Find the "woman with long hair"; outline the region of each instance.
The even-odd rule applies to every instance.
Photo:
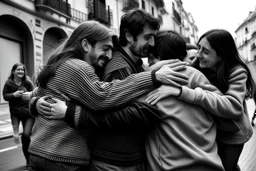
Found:
[[[28,108],[29,101],[30,97],[30,93],[33,89],[34,87],[32,82],[27,75],[27,73],[25,65],[21,63],[15,63],[11,69],[11,73],[6,82],[3,89],[3,94],[4,100],[8,101],[9,102],[9,106],[11,117],[11,122],[12,122],[14,142],[17,144],[20,143],[19,132],[19,128],[20,122],[22,122],[23,130],[21,137],[21,140],[23,152],[28,164],[29,162],[29,154],[28,149],[30,142],[30,138],[34,122],[34,118],[30,115]]]
[[[255,90],[255,84],[249,69],[243,61],[239,54],[234,40],[232,36],[228,31],[221,29],[214,29],[206,32],[200,37],[197,45],[198,47],[198,51],[193,65],[202,72],[209,80],[216,87],[229,99],[231,107],[227,109],[231,112],[210,112],[214,115],[216,115],[217,131],[218,154],[221,158],[224,167],[226,171],[233,171],[238,170],[237,164],[245,143],[250,139],[253,133],[252,127],[251,127],[246,104],[246,99],[252,98]],[[163,90],[160,92],[155,92],[150,94],[146,102],[154,104],[161,99],[167,96],[172,95],[178,96],[182,100],[195,104],[197,104],[209,111],[216,110],[221,108],[225,105],[214,101],[210,101],[204,93],[211,95],[211,92],[203,92],[203,90],[199,88],[194,89],[190,89],[185,86],[181,86],[180,88],[176,88],[176,93],[173,89]]]

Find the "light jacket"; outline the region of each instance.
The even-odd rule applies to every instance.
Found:
[[[242,144],[248,141],[251,137],[253,133],[253,130],[250,124],[245,98],[246,93],[246,89],[247,71],[241,66],[237,66],[231,70],[230,74],[228,78],[229,88],[223,97],[228,99],[222,102],[211,99],[211,92],[206,92],[201,89],[203,88],[197,88],[193,90],[188,88],[184,86],[182,88],[182,93],[180,99],[187,101],[187,102],[199,105],[205,109],[210,111],[214,115],[218,116],[217,125],[218,129],[218,133],[217,140],[222,143],[231,144]],[[221,119],[225,117],[227,119]]]
[[[158,102],[157,107],[164,113],[159,113],[159,117],[163,120],[149,133],[146,143],[146,149],[148,161],[153,171],[220,171],[224,171],[221,160],[217,153],[216,132],[216,126],[214,118],[210,112],[197,105],[189,103],[175,97],[168,97]],[[205,76],[197,70],[191,67],[186,67],[188,68],[181,73],[188,75],[189,81],[187,86],[193,89],[197,87],[202,87],[208,91],[215,92],[209,98],[220,103],[225,101],[225,98],[222,98],[221,94],[216,87],[212,86]],[[229,110],[227,108],[222,110]]]

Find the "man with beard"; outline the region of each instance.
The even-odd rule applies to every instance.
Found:
[[[122,80],[131,75],[139,73],[144,71],[143,64],[141,58],[149,56],[149,51],[154,45],[154,37],[160,26],[158,19],[155,18],[145,11],[140,9],[136,9],[129,12],[122,17],[121,21],[119,43],[115,45],[116,49],[114,51],[113,56],[109,63],[106,65],[104,73],[102,76],[103,81]],[[135,170],[142,171],[147,170],[146,166],[145,143],[146,130],[137,130],[127,128],[129,129],[99,129],[92,134],[93,138],[90,138],[93,140],[91,148],[91,166],[90,170],[99,171],[103,170],[112,171],[131,171]],[[182,74],[176,72],[178,67],[173,70],[171,78],[173,84],[182,82],[182,81],[186,80]],[[140,106],[141,111],[147,107]],[[184,68],[184,63],[182,64],[181,68]],[[181,62],[176,62],[178,66]],[[103,57],[101,61],[104,61]],[[100,72],[96,73],[100,75]],[[105,110],[102,115],[106,112]],[[97,71],[100,71],[98,68]]]
[[[38,97],[29,102],[34,103],[41,97],[48,95],[64,100],[63,93],[77,103],[85,106],[94,111],[105,110],[115,106],[120,106],[153,89],[158,85],[160,80],[163,83],[170,83],[171,79],[166,75],[173,75],[165,67],[155,71],[145,72],[130,76],[126,80],[109,82],[100,81],[99,77],[95,73],[95,66],[104,67],[107,61],[112,58],[112,52],[113,44],[112,39],[113,35],[110,29],[96,21],[85,21],[78,26],[69,37],[58,46],[51,54],[46,66],[44,66],[37,78],[38,88],[36,93]],[[88,165],[90,161],[90,150],[87,141],[90,133],[83,131],[78,131],[68,126],[64,120],[50,120],[39,114],[35,119],[35,123],[33,128],[31,142],[29,147],[31,170],[51,171],[55,170],[68,171],[75,171],[88,170]],[[48,98],[47,103],[55,103],[52,99]],[[35,113],[32,106],[32,114]],[[51,107],[47,109],[51,112]]]
[[[127,12],[121,19],[119,43],[121,45],[117,45],[112,58],[105,68],[103,76],[103,81],[111,81],[115,79],[123,80],[130,75],[144,71],[143,64],[141,58],[149,56],[149,51],[154,45],[154,36],[160,27],[159,21],[144,10],[138,9]],[[137,170],[141,171],[146,169],[145,161],[146,157],[144,143],[145,145],[145,131],[139,130],[135,131],[130,129],[125,130],[115,129],[107,130],[109,129],[101,129],[93,134],[94,146],[91,151],[92,163],[92,169],[98,171],[103,169],[108,170],[131,170]]]

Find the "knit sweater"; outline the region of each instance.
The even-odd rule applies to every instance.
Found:
[[[98,131],[93,133],[94,141],[94,146],[92,152],[92,159],[114,165],[119,166],[135,166],[144,162],[146,158],[144,145],[145,143],[145,137],[146,133],[144,129],[125,129],[127,130],[121,129],[116,128],[111,130],[101,129]],[[120,47],[113,55],[112,59],[106,66],[103,79],[106,81],[110,81],[116,79],[122,80],[129,76],[129,75],[142,72],[144,70],[142,66],[142,61],[143,60],[139,59],[136,64],[127,53]]]
[[[101,82],[94,72],[94,68],[84,61],[77,59],[69,59],[58,67],[54,77],[49,80],[46,88],[38,87],[38,96],[41,97],[45,95],[51,95],[64,101],[62,94],[64,94],[76,102],[86,106],[92,110],[103,110],[111,107],[120,105],[136,98],[142,94],[151,90],[155,87],[152,78],[152,72],[145,72],[131,76],[125,80],[121,81],[117,80],[109,83],[105,82]],[[63,120],[49,120],[40,115],[35,118],[35,123],[33,128],[31,141],[29,149],[29,153],[43,157],[47,159],[59,162],[64,162],[76,164],[88,164],[90,159],[90,153],[87,142],[89,133],[84,131],[78,131],[72,128]],[[48,102],[53,103],[49,98]]]

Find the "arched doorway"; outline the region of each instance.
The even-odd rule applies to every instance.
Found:
[[[62,40],[66,38],[67,36],[67,35],[64,31],[59,28],[51,28],[49,29],[45,32],[45,33],[43,41],[43,65],[45,65],[48,59],[48,58],[47,54],[57,46],[61,41]]]
[[[8,15],[7,15],[0,16],[0,72],[0,103],[6,103],[3,99],[2,92],[3,87],[6,81],[10,74],[11,68],[14,64],[19,62],[25,64],[27,68],[29,77],[30,76],[32,76],[34,68],[33,65],[34,62],[33,57],[33,45],[32,36],[28,28],[24,22],[12,16]]]

